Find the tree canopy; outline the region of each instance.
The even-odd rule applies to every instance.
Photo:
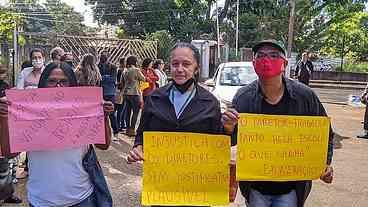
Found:
[[[83,34],[86,27],[82,24],[83,20],[83,16],[77,12],[70,6],[60,0],[46,0],[42,5],[40,0],[11,0],[10,5],[7,9],[8,13],[16,15],[23,19],[22,25],[25,32],[36,32],[40,33],[49,32],[53,32],[58,34],[79,35]]]

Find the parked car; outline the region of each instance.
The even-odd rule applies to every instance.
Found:
[[[205,82],[205,84],[209,89],[220,101],[222,110],[226,109],[227,107],[231,106],[232,100],[236,93],[238,89],[252,82],[258,78],[254,70],[252,62],[229,62],[220,64],[215,73],[213,77]]]

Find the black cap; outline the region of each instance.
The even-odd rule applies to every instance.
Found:
[[[285,55],[286,55],[286,50],[283,43],[279,41],[277,41],[273,39],[269,39],[267,40],[263,40],[259,42],[254,46],[253,46],[252,50],[255,54],[261,47],[266,46],[271,46],[276,48]]]

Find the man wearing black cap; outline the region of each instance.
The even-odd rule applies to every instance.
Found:
[[[306,86],[283,76],[283,73],[288,63],[285,57],[285,49],[283,45],[274,40],[264,40],[255,45],[252,49],[254,54],[253,63],[254,67],[259,79],[248,85],[238,90],[233,100],[234,109],[229,109],[223,114],[222,119],[226,131],[233,136],[232,145],[236,144],[237,129],[236,125],[239,117],[239,113],[251,113],[260,114],[283,115],[325,116],[326,116],[325,110],[318,98],[312,90]],[[249,207],[302,207],[311,189],[312,181],[296,181],[280,182],[262,181],[246,182],[240,181],[239,186],[242,193],[247,199]],[[333,178],[333,170],[330,165],[332,160],[333,146],[333,134],[331,130],[330,131],[327,160],[327,167],[320,179],[327,183],[331,183]]]

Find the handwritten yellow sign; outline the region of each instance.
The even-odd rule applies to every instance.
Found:
[[[329,134],[330,120],[328,117],[306,116],[285,116],[246,114],[241,114],[239,119],[237,140],[237,180],[246,181],[285,181],[308,180],[318,179],[323,172],[326,166],[328,140]]]
[[[143,185],[142,200],[142,205],[169,205],[173,206],[184,205],[200,206],[219,205],[225,205],[229,203],[229,174],[230,152],[230,137],[222,135],[216,135],[189,133],[172,132],[144,132],[144,139]]]

